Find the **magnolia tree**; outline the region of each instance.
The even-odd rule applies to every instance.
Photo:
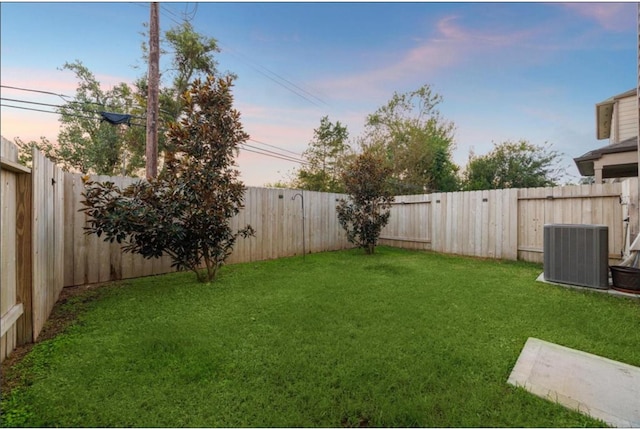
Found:
[[[388,222],[390,215],[390,208],[394,198],[388,183],[388,179],[392,171],[385,163],[383,158],[375,155],[372,151],[365,150],[362,154],[358,155],[347,169],[342,173],[345,189],[350,197],[350,201],[341,199],[336,207],[339,223],[346,230],[348,241],[366,250],[366,254],[373,254],[382,229]]]
[[[123,250],[140,254],[147,258],[170,255],[176,268],[194,271],[200,282],[213,281],[219,268],[231,253],[237,238],[255,235],[250,224],[238,231],[232,231],[229,220],[242,209],[245,187],[239,179],[234,159],[239,145],[250,137],[242,129],[239,112],[233,109],[232,81],[229,77],[217,79],[210,76],[203,82],[197,79],[183,97],[185,108],[180,121],[170,124],[167,139],[173,150],[165,168],[157,179],[138,182],[124,189],[119,188],[110,182],[99,183],[87,181],[84,194],[84,210],[89,216],[87,232],[105,236],[105,241],[124,243]]]

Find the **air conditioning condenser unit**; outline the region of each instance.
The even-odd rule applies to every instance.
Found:
[[[558,224],[545,224],[544,229],[544,278],[548,281],[604,289],[609,289],[608,262],[608,227],[604,225]]]

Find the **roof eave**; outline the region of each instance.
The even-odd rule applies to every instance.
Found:
[[[598,140],[610,138],[611,132],[611,125],[613,112],[614,100],[609,100],[596,104],[596,136]]]

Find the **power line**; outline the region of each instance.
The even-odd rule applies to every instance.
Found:
[[[66,98],[74,98],[67,95],[55,93],[50,91],[27,88],[18,87],[5,85],[0,85],[0,87],[5,88],[12,89],[29,92],[40,93],[44,94],[57,96],[61,98],[66,102],[72,104],[89,104],[94,105],[101,106],[105,107],[106,105],[102,103],[87,101],[80,101],[72,100],[70,101]]]
[[[265,153],[266,149],[257,148],[257,147],[249,145],[245,143],[240,143],[243,147],[240,149],[242,150],[269,157],[297,163],[304,165],[308,165],[308,162],[283,155],[276,154],[275,152]],[[0,107],[6,107],[24,110],[47,113],[54,114],[62,114],[59,112],[51,111],[40,109],[18,106],[11,105],[0,103]],[[68,116],[85,119],[92,119],[94,120],[98,118],[93,117],[78,115],[68,115]],[[144,125],[132,123],[131,126],[145,127]],[[249,149],[251,148],[256,149],[256,150]]]
[[[15,99],[10,98],[0,97],[0,100],[29,104],[38,105],[63,109],[72,109],[79,110],[86,113],[92,113],[99,114],[102,112],[91,110],[79,109],[68,106],[52,104]],[[140,119],[145,119],[144,117],[133,115],[128,115],[133,118]],[[83,102],[68,102],[71,104],[83,104]],[[99,103],[87,103],[90,104],[97,104]],[[101,104],[100,104],[100,105],[105,106]]]
[[[61,107],[60,105],[56,105],[47,103],[34,102],[30,101],[15,99],[10,98],[0,97],[0,100],[22,103],[38,105],[42,106],[53,107],[57,107],[57,108]]]
[[[243,150],[271,157],[307,165],[310,164],[303,159],[296,158],[285,154],[254,146],[247,143],[242,143],[243,146],[247,146]],[[92,110],[76,108],[69,106],[16,99],[12,98],[0,97],[0,100],[16,103],[21,103],[49,107],[53,107],[59,109],[74,109],[81,112],[99,114],[99,112]],[[97,119],[99,118],[76,114],[66,113],[41,109],[30,107],[25,107],[8,104],[0,104],[0,106],[5,107],[23,110],[62,115],[84,119]],[[72,98],[66,95],[44,90],[18,87],[6,85],[1,85],[2,88],[14,89],[23,91],[53,95],[64,98]],[[276,149],[282,152],[287,152],[298,157],[302,158],[303,155],[278,146],[254,139],[249,138],[250,141]],[[70,101],[64,100],[70,104],[90,104],[104,106],[104,104],[91,102],[84,102]],[[141,127],[146,127],[142,124],[133,123],[130,125]],[[146,119],[143,117],[131,115],[131,118]]]
[[[166,6],[161,5],[161,8],[168,13],[178,19],[182,19],[172,11],[165,7]],[[163,15],[175,23],[175,24],[180,25],[181,23],[172,17],[162,13],[162,15]],[[183,22],[187,20],[183,19]]]
[[[92,113],[99,114],[100,112],[94,110],[74,108],[70,106],[24,100],[4,97],[0,97],[0,100],[8,101],[16,103],[20,103],[64,109],[75,109],[87,113]],[[2,87],[21,90],[24,91],[60,96],[71,98],[65,95],[55,93],[50,91],[27,88],[22,88],[6,85],[2,85]],[[258,140],[249,138],[249,140],[281,151],[290,153],[299,157],[304,157],[300,154],[281,147]],[[106,105],[99,103],[91,102],[65,101],[69,104],[87,104],[103,106],[104,107]],[[132,118],[144,120],[147,118],[135,115],[131,115]],[[32,110],[49,113],[57,113],[46,110],[34,109]],[[17,106],[5,105],[5,107],[13,107],[18,108]]]
[[[11,86],[5,85],[0,85],[0,87],[5,88],[18,90],[30,92],[39,93],[57,96],[63,98],[72,98],[68,96],[67,95],[55,93],[50,91],[39,90],[26,88]]]
[[[247,58],[247,56],[236,50],[226,47],[227,51],[233,55],[242,57],[241,60],[247,64],[253,67],[254,69],[267,77],[271,78],[259,70],[255,69],[250,63],[254,63],[255,65],[269,74],[291,86],[299,90],[318,101],[327,106],[329,105],[325,101],[308,91],[292,82],[286,78],[279,74],[260,64],[254,62]],[[303,96],[295,91],[293,92],[302,97],[306,99],[307,98]],[[290,89],[285,86],[286,89],[292,90]],[[314,102],[307,99],[309,101]]]
[[[293,88],[287,85],[276,79],[252,64],[245,60],[241,58],[233,52],[234,50],[228,48],[219,43],[218,44],[222,50],[234,55],[250,67],[256,71],[270,80],[305,100],[318,107],[322,107],[310,98],[295,89],[293,89],[298,88],[326,105],[327,103],[315,96],[309,93],[276,73],[269,70],[262,66],[259,66],[279,79],[285,82],[288,82]]]
[[[243,147],[241,149],[248,152],[252,152],[258,154],[284,160],[301,164],[305,164],[305,162],[298,160],[272,155],[256,151]]]
[[[265,149],[254,146],[243,142],[242,145],[257,150],[259,150],[265,153],[272,154],[278,156],[282,158],[286,158],[293,161],[302,163],[303,164],[309,164],[308,162],[302,159],[293,158],[293,157]]]
[[[294,94],[319,107],[322,107],[310,98],[311,97],[323,104],[329,106],[326,102],[308,91],[266,67],[251,61],[244,55],[237,51],[224,46],[217,39],[217,44],[221,49],[225,50],[238,58],[256,71]],[[172,17],[180,19],[177,14],[164,5],[161,5],[161,14],[168,18],[176,24],[182,24]],[[197,12],[198,4],[195,2],[194,10],[188,18],[186,12],[183,13],[183,22],[189,22],[193,20]],[[138,6],[146,7],[137,3],[132,3]],[[170,15],[168,15],[162,12],[166,12]]]
[[[31,111],[48,113],[55,114],[61,114],[61,113],[53,111],[46,110],[40,109],[17,106],[0,103],[1,108],[2,107],[6,107],[18,109]],[[78,115],[69,115],[69,116],[86,119],[96,119],[95,117],[91,117]]]
[[[46,110],[27,107],[18,106],[5,104],[0,103],[0,107],[6,107],[24,110],[39,112],[54,114],[70,116],[71,117],[85,119],[90,119],[95,120],[99,118],[94,117],[86,116],[75,114],[63,113],[55,111]],[[144,125],[135,123],[129,124],[132,126],[145,127]],[[40,102],[35,104],[41,104]],[[98,113],[96,112],[90,112],[93,113]]]
[[[267,146],[286,152],[293,154],[300,157],[303,157],[303,155],[286,149],[273,145],[260,141],[250,138],[249,139],[250,141]]]

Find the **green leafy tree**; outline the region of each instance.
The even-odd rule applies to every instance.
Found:
[[[348,241],[366,250],[366,254],[373,254],[382,229],[389,221],[391,204],[394,200],[393,194],[387,180],[391,172],[390,167],[386,166],[383,159],[373,151],[367,150],[356,156],[352,163],[341,173],[346,191],[349,195],[349,200],[341,199],[336,207],[339,223],[346,230]]]
[[[473,190],[538,187],[555,186],[561,175],[560,160],[560,154],[551,148],[550,144],[538,145],[532,144],[526,140],[521,140],[517,142],[508,141],[498,144],[494,144],[492,151],[482,156],[477,156],[471,153],[464,174],[464,189]]]
[[[452,160],[452,151],[454,147],[454,124],[442,118],[437,106],[442,102],[442,97],[433,91],[428,84],[416,90],[401,94],[395,93],[389,102],[367,117],[365,133],[365,140],[383,154],[386,161],[392,168],[392,181],[395,194],[421,193],[435,191],[454,191],[459,189],[458,168]]]
[[[125,243],[123,250],[141,254],[147,258],[170,255],[176,268],[194,271],[199,281],[213,281],[220,267],[231,253],[237,238],[251,236],[255,233],[250,225],[234,233],[230,226],[230,219],[238,213],[243,203],[245,189],[235,165],[238,145],[249,139],[240,122],[240,114],[233,108],[232,79],[228,77],[217,79],[210,75],[203,83],[198,78],[183,96],[185,113],[179,122],[169,124],[168,139],[174,150],[165,168],[156,179],[138,182],[122,190],[110,182],[87,182],[84,194],[85,211],[89,217],[87,230],[112,242]],[[204,264],[205,270],[199,270]]]
[[[333,124],[326,115],[321,119],[320,126],[314,130],[314,137],[304,154],[310,165],[298,169],[295,186],[301,189],[324,192],[344,192],[344,187],[340,175],[341,166],[350,148],[347,142],[348,136],[347,127],[342,125],[339,121]]]
[[[197,78],[201,79],[209,75],[219,76],[217,60],[216,62],[214,55],[220,51],[216,39],[205,36],[197,32],[189,22],[186,21],[166,31],[161,42],[161,54],[171,56],[171,66],[161,73],[164,82],[169,81],[170,85],[163,85],[160,89],[159,99],[160,115],[163,122],[167,123],[178,120],[183,111],[182,95],[193,80]],[[148,77],[145,73],[135,83],[137,100],[140,106],[146,110],[146,102],[148,87]],[[143,53],[142,57],[146,65],[148,58],[147,34],[143,32],[145,41],[141,46]],[[235,78],[234,74],[226,73],[226,75]]]
[[[53,144],[45,137],[41,135],[40,141],[33,140],[28,142],[25,142],[18,137],[14,138],[14,142],[18,148],[19,157],[18,162],[26,166],[32,167],[33,157],[32,149],[35,148],[50,158],[52,158],[52,154],[54,154],[55,148]]]
[[[59,110],[61,114],[60,120],[61,126],[55,151],[47,154],[66,169],[76,169],[83,173],[114,175],[123,172],[123,165],[126,173],[126,158],[128,153],[138,151],[135,146],[127,147],[127,142],[136,141],[130,137],[136,134],[130,125],[114,125],[102,119],[99,112],[105,112],[126,114],[131,111],[135,103],[132,90],[127,84],[121,83],[106,91],[101,89],[101,85],[93,73],[79,61],[71,63],[65,63],[61,69],[75,72],[78,83],[74,100],[65,104]],[[129,159],[129,171],[136,166]]]
[[[131,111],[135,102],[131,88],[123,82],[108,90],[103,90],[92,72],[79,61],[63,64],[62,69],[72,71],[78,80],[78,85],[74,99],[59,108],[61,126],[56,145],[43,137],[38,141],[23,142],[20,138],[14,139],[19,148],[21,160],[26,163],[30,162],[31,148],[35,147],[67,171],[76,170],[82,173],[112,175],[131,172],[137,166],[133,154],[140,150],[135,147],[137,143],[136,135],[143,129],[125,125],[114,125],[105,121],[100,112],[123,113]],[[125,169],[127,158],[129,158],[128,168]]]
[[[66,103],[59,109],[61,126],[57,144],[52,145],[48,142],[22,142],[22,157],[28,159],[27,150],[34,146],[68,170],[75,170],[85,173],[111,175],[121,174],[135,175],[144,167],[146,141],[145,122],[148,86],[146,73],[131,85],[122,82],[109,90],[103,90],[95,76],[80,60],[70,63],[65,63],[61,70],[73,71],[79,84],[74,99]],[[166,31],[162,41],[162,52],[171,56],[170,68],[162,71],[163,80],[169,81],[169,85],[161,85],[159,97],[160,121],[160,132],[158,138],[159,153],[167,155],[167,138],[163,132],[171,122],[177,121],[184,112],[183,94],[194,79],[218,74],[217,63],[213,55],[219,51],[216,40],[197,33],[189,22],[185,22]],[[99,111],[132,115],[134,126],[113,125],[100,119]],[[147,46],[142,44],[142,59],[148,59]]]

